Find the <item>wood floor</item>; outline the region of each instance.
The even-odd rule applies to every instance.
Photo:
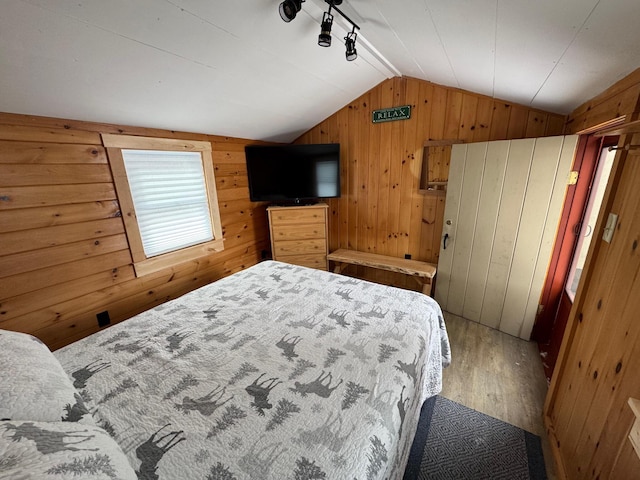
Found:
[[[442,396],[468,407],[526,430],[541,437],[548,478],[552,480],[556,478],[553,469],[553,462],[542,420],[542,411],[548,387],[537,345],[533,342],[528,342],[445,312],[445,320],[450,339],[452,352],[452,363],[444,372]]]

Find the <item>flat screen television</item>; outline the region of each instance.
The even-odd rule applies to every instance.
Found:
[[[340,196],[340,144],[301,144],[299,145],[267,146],[246,146],[245,151],[251,201],[265,201],[284,204],[300,204],[323,198],[334,198]]]

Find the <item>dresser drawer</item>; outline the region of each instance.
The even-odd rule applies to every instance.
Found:
[[[290,255],[311,254],[323,254],[326,258],[327,250],[327,244],[325,239],[306,239],[302,240],[288,240],[274,241],[274,254],[276,259],[280,260],[282,256]]]
[[[272,227],[279,227],[285,225],[297,225],[314,223],[320,223],[324,225],[326,220],[326,208],[302,208],[288,207],[286,208],[270,210],[270,221]]]
[[[322,254],[309,254],[305,255],[289,255],[283,256],[278,260],[280,261],[296,265],[319,269],[322,270],[327,270],[327,264],[326,255]]]
[[[320,223],[300,225],[288,224],[282,225],[278,228],[273,230],[274,242],[282,240],[311,239],[322,239],[326,238],[326,227],[324,222]]]

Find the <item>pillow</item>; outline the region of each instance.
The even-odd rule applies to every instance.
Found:
[[[94,425],[95,424],[80,395],[74,387],[58,361],[47,347],[38,339],[30,335],[12,331],[0,330],[0,420],[60,421],[77,422]]]
[[[61,479],[137,479],[137,475],[128,462],[126,456],[117,444],[104,430],[97,426],[60,422],[2,421],[0,425],[0,478],[31,478],[56,480]]]

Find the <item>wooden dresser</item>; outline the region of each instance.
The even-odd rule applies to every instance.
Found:
[[[297,206],[272,206],[267,209],[269,221],[272,257],[275,260],[324,270],[328,270],[328,229],[327,225],[328,205],[321,203],[315,205]]]

